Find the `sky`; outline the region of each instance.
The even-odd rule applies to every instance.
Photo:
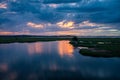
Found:
[[[87,36],[120,36],[120,0],[0,0],[0,35],[68,35]]]

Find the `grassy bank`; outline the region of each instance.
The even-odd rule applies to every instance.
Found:
[[[68,37],[64,37],[50,36],[1,36],[0,39],[0,43],[12,43],[19,42],[17,43],[31,42],[36,42],[43,41],[41,42],[46,41],[52,41],[65,40],[69,40],[72,38]]]
[[[81,48],[80,53],[87,56],[102,57],[120,57],[120,38],[105,38],[101,39],[97,38],[92,38],[94,39],[87,39],[81,40],[84,42],[80,42],[79,45],[80,46],[88,47],[90,49],[86,50],[88,49],[84,50],[86,49],[82,49]]]
[[[87,56],[100,57],[120,57],[120,38],[79,38],[79,40],[77,41],[79,41],[77,45],[71,44],[74,46],[88,47],[88,49],[82,49],[80,50],[80,54]]]

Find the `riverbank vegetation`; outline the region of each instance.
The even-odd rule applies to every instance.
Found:
[[[80,49],[79,53],[86,56],[101,57],[120,57],[120,38],[78,38],[78,40],[77,44],[73,44],[75,43],[71,44],[76,47],[87,47],[87,49]]]

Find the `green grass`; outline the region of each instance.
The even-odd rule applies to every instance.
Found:
[[[0,43],[13,43],[18,42],[19,43],[32,42],[36,42],[43,41],[41,42],[46,41],[52,41],[65,40],[70,40],[70,38],[64,37],[65,38],[57,37],[23,37],[15,36],[17,37],[13,36],[11,37],[0,37]]]
[[[120,57],[120,38],[79,38],[79,42],[78,42],[77,46],[87,47],[90,49],[81,49],[80,52],[81,54],[87,56],[102,57]],[[94,50],[89,50],[92,48],[96,50],[96,52],[92,51]],[[100,50],[106,50],[106,52],[100,52]]]
[[[110,53],[109,51],[107,52],[108,51],[102,52],[98,50],[99,51],[93,51],[89,49],[82,49],[78,52],[80,52],[80,54],[87,56],[100,57],[117,57],[115,55]]]

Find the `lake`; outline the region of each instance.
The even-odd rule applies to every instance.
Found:
[[[58,41],[42,42],[24,43],[14,43],[4,44],[0,44],[0,80],[114,80],[120,80],[120,58],[110,58],[96,57],[84,56],[79,53],[79,48],[74,48],[71,44],[70,46],[69,41],[64,40],[62,41]]]

